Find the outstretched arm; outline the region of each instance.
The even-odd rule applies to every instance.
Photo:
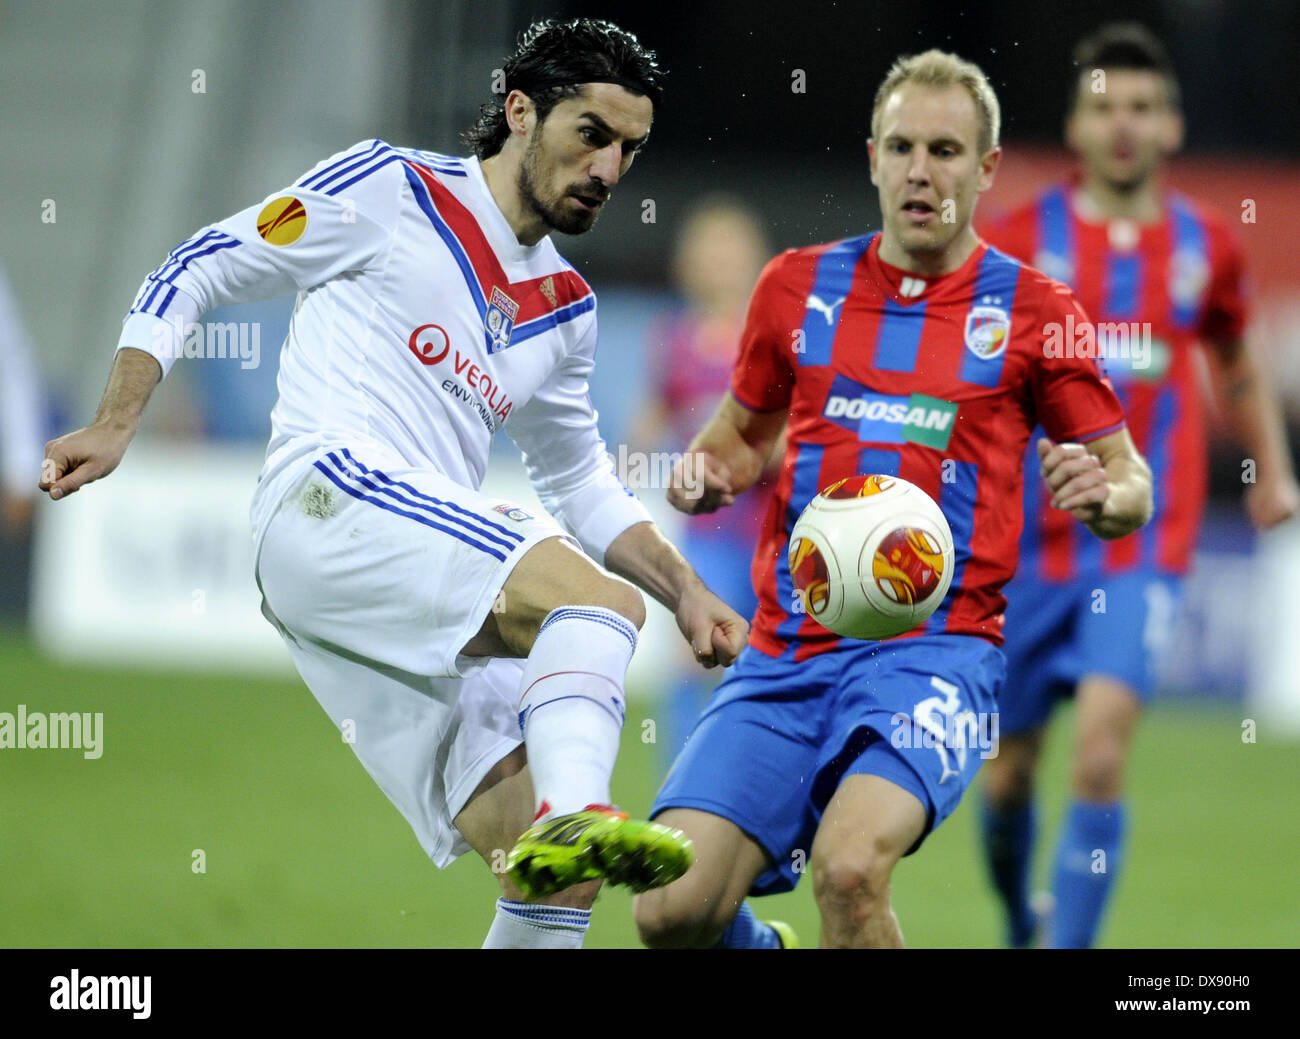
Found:
[[[642,522],[627,528],[610,545],[605,554],[605,565],[611,571],[631,581],[673,612],[680,631],[690,644],[696,660],[706,668],[732,664],[747,641],[748,625],[744,619],[709,590],[695,571],[654,523]]]
[[[39,487],[56,500],[74,492],[85,484],[104,477],[116,469],[137,429],[147,400],[163,374],[160,363],[151,355],[135,348],[124,348],[117,353],[107,386],[94,419],[89,426],[50,441],[46,446]]]
[[[55,500],[114,471],[136,431],[150,392],[181,353],[188,332],[206,312],[219,305],[254,301],[319,285],[342,273],[363,270],[378,257],[389,239],[403,173],[384,158],[390,150],[381,142],[372,140],[330,158],[282,192],[202,230],[176,247],[144,281],[124,322],[109,383],[92,424],[49,443],[39,486]],[[341,198],[333,183],[364,162],[374,162],[364,177],[354,176],[348,198]],[[298,216],[285,225],[274,223],[295,212]]]

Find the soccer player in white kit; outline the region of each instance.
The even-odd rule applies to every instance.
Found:
[[[506,93],[466,136],[476,155],[458,158],[367,141],[327,159],[286,189],[181,243],[145,281],[125,321],[107,391],[92,425],[48,443],[40,486],[56,500],[117,467],[153,387],[183,350],[186,331],[212,306],[299,291],[281,361],[271,441],[251,509],[262,610],[280,632],[301,675],[337,726],[351,725],[355,752],[441,868],[471,847],[497,870],[503,890],[486,946],[578,947],[601,879],[642,890],[670,882],[690,864],[690,844],[679,831],[631,819],[611,806],[610,781],[624,715],[624,678],[646,612],[638,585],[672,610],[702,665],[730,664],[746,641],[747,623],[708,590],[613,472],[586,390],[596,347],[596,303],[591,288],[556,251],[546,232],[585,233],[646,139],[661,92],[661,69],[635,37],[606,22],[579,20],[530,26],[504,68]],[[517,444],[548,517],[479,493],[493,435],[503,428]]]

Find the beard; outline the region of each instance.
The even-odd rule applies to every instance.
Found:
[[[549,229],[570,235],[578,235],[590,230],[598,218],[599,210],[589,211],[577,210],[565,205],[565,199],[576,193],[599,198],[605,198],[602,187],[594,186],[587,189],[548,193],[540,187],[542,160],[539,133],[527,145],[520,167],[518,178],[518,186],[522,199]]]
[[[1146,185],[1149,175],[1144,170],[1123,176],[1110,176],[1106,178],[1106,183],[1110,190],[1119,195],[1131,195]]]
[[[1120,195],[1130,195],[1143,188],[1157,173],[1160,160],[1158,156],[1144,159],[1123,173],[1111,169],[1107,170],[1102,178],[1113,192]]]

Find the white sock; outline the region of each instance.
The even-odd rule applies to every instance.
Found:
[[[610,804],[610,783],[625,714],[623,685],[637,637],[637,628],[620,614],[600,607],[565,607],[552,611],[543,623],[523,671],[520,714],[535,796],[535,807],[540,818],[580,811],[591,804]]]
[[[580,949],[590,922],[591,910],[586,910],[512,901],[500,897],[496,904],[496,915],[482,946],[485,949],[526,949],[539,948],[562,949]]]

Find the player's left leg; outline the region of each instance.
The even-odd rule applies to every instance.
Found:
[[[634,910],[639,936],[648,947],[657,949],[722,947],[719,941],[736,926],[737,915],[743,915],[751,942],[744,947],[759,947],[752,932],[757,924],[743,900],[757,877],[770,868],[771,862],[763,847],[729,818],[697,809],[671,808],[656,816],[657,822],[682,831],[693,841],[694,854],[691,866],[679,880],[637,896]],[[775,947],[775,933],[771,934],[766,947]]]
[[[557,526],[457,485],[437,473],[405,467],[401,460],[367,450],[364,461],[345,449],[302,464],[300,480],[279,505],[263,534],[257,572],[267,616],[280,629],[299,672],[372,776],[408,820],[434,863],[443,867],[473,845],[452,821],[463,815],[478,848],[493,866],[524,830],[533,811],[531,786],[523,777],[501,787],[512,774],[501,764],[522,742],[518,700],[527,665],[513,660],[467,660],[461,651],[491,612],[515,565],[561,539]],[[580,640],[590,671],[600,671],[610,655],[625,668],[643,606],[632,588],[607,578],[582,584],[553,582],[609,625],[600,626],[619,647],[612,655]],[[497,807],[508,814],[494,821],[479,818],[508,794],[521,800]],[[487,801],[464,813],[475,794]]]
[[[813,843],[811,857],[814,891],[822,922],[820,946],[824,948],[902,948],[904,938],[890,903],[890,877],[897,862],[924,834],[927,822],[927,806],[913,793],[878,775],[861,774],[845,776],[827,807]]]
[[[507,853],[530,824],[532,816],[533,791],[524,748],[519,747],[495,764],[478,786],[463,809],[455,816],[454,825],[495,874],[501,889],[494,919],[482,948],[581,948],[590,920],[591,910],[600,886],[599,882],[583,883],[560,891],[540,902],[530,903],[504,870]]]
[[[1091,674],[1080,682],[1077,695],[1075,744],[1071,775],[1072,800],[1068,807],[1055,863],[1053,886],[1057,909],[1053,926],[1052,945],[1059,948],[1086,948],[1093,944],[1117,874],[1122,867],[1127,811],[1122,797],[1125,767],[1141,710],[1138,692],[1126,683],[1107,675]]]
[[[662,828],[630,819],[610,806],[610,782],[624,718],[624,679],[646,610],[639,591],[596,566],[552,519],[494,499],[370,444],[305,460],[298,484],[287,492],[263,535],[258,571],[268,608],[297,636],[411,675],[466,679],[503,657],[524,658],[509,714],[514,736],[522,728],[540,817],[558,827],[524,835],[532,843],[506,866],[519,868],[515,882],[537,897],[597,877],[639,888],[679,876],[689,862],[689,847]],[[471,702],[453,718],[469,732],[483,728]],[[458,788],[457,812],[473,786]],[[496,758],[467,763],[485,770]],[[492,736],[502,736],[493,715]]]

